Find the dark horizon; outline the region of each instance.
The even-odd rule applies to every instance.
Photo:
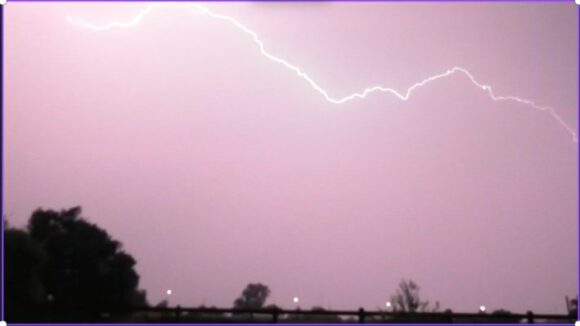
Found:
[[[578,297],[570,299],[566,297],[567,314],[563,315],[512,312],[505,309],[490,311],[484,306],[480,306],[477,313],[458,312],[441,306],[438,301],[432,302],[421,296],[420,286],[412,280],[401,280],[398,288],[383,308],[369,311],[361,307],[357,310],[330,310],[318,305],[305,309],[301,308],[298,296],[294,298],[295,308],[284,309],[267,301],[273,291],[263,283],[249,283],[229,308],[202,305],[198,307],[169,306],[167,299],[155,304],[149,302],[146,291],[140,289],[139,276],[134,269],[136,262],[130,253],[124,252],[122,242],[111,237],[107,231],[83,218],[81,207],[59,211],[37,209],[32,215],[25,229],[15,229],[7,223],[3,225],[4,233],[6,273],[6,299],[4,319],[11,323],[96,322],[130,323],[157,322],[257,322],[290,323],[401,323],[405,322],[474,323],[558,322],[562,323],[575,322],[578,314]]]

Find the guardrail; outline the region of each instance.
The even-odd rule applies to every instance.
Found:
[[[350,316],[352,321],[360,323],[390,323],[415,322],[462,323],[476,322],[481,323],[492,322],[531,323],[573,323],[577,320],[577,316],[569,315],[545,314],[535,314],[529,310],[526,314],[516,313],[503,314],[485,313],[428,312],[417,312],[413,313],[388,311],[367,311],[362,308],[355,310],[302,310],[298,309],[290,310],[272,308],[266,309],[201,308],[184,308],[178,307],[154,307],[132,308],[124,311],[135,314],[152,313],[162,314],[166,318],[170,318],[175,322],[186,322],[188,318],[205,316],[213,314],[229,319],[235,322],[240,322],[240,316],[250,316],[246,322],[254,322],[259,321],[273,323],[282,322],[281,317],[298,316]],[[270,316],[259,320],[255,319],[255,315],[264,316]],[[295,318],[292,322],[300,322]]]

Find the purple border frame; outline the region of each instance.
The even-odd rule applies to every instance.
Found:
[[[10,0],[7,2],[106,2],[152,2],[229,2],[404,2],[408,3],[419,2],[430,2],[434,3],[445,2],[455,2],[459,3],[466,2],[479,2],[490,3],[511,2],[515,3],[522,2],[546,2],[550,3],[563,2],[573,2],[570,0]]]
[[[425,2],[455,3],[470,2],[498,3],[513,2],[546,2],[550,3],[569,2],[573,0],[202,0],[205,2],[404,2],[408,3]],[[1,82],[0,91],[0,138],[1,160],[0,164],[1,172],[1,176],[4,176],[4,55],[4,6],[0,4],[0,78]],[[1,258],[0,265],[1,269],[0,282],[0,321],[5,321],[5,281],[4,277],[5,267],[5,258],[4,235],[5,227],[4,184],[3,180],[0,185],[0,191],[1,195],[0,202],[1,211],[0,240],[0,254]],[[9,0],[9,2],[196,2],[197,0],[104,0]],[[35,324],[33,323],[13,323],[13,324],[25,326],[46,325],[91,325],[98,326],[121,325],[131,326],[142,325],[176,325],[169,323],[122,323],[116,324],[108,323],[70,323],[66,324],[50,323]],[[580,4],[577,4],[578,20],[577,19],[578,46],[578,113],[578,127],[580,127]],[[578,231],[577,235],[578,239],[578,262],[579,273],[577,281],[578,291],[576,295],[580,295],[580,210],[577,205],[578,223]],[[304,325],[348,325],[348,323],[334,324],[327,323],[323,324],[309,323]],[[578,167],[580,171],[580,143],[578,143]],[[515,323],[495,323],[492,325],[520,325]],[[245,324],[227,323],[229,324],[210,324],[213,325],[249,325]],[[414,325],[409,323],[403,324],[390,323],[387,325]],[[429,325],[450,325],[443,323],[429,323]],[[467,323],[454,323],[453,325],[474,325]],[[535,325],[553,325],[555,324],[537,323]],[[578,176],[578,184],[580,187],[580,172]],[[577,320],[580,320],[580,310],[577,316]],[[580,203],[580,190],[578,196],[578,203]],[[203,325],[202,322],[196,325]],[[283,325],[283,323],[278,323],[278,325]]]
[[[0,107],[0,134],[1,142],[0,146],[1,150],[1,175],[4,176],[4,83],[4,10],[4,6],[0,6],[0,50],[0,71],[1,77],[0,96],[1,100]],[[0,285],[1,289],[0,314],[0,320],[4,321],[5,319],[4,305],[5,301],[4,262],[4,233],[5,221],[4,191],[4,182],[2,181],[0,187],[1,197],[0,201],[1,205],[1,223],[0,227],[1,233],[0,237],[1,243],[1,257],[2,261],[0,262],[1,270],[1,281]]]

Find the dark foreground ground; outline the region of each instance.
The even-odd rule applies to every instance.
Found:
[[[40,314],[38,309],[32,316],[24,311],[20,311],[18,315],[6,316],[7,322],[38,322],[42,323],[63,322],[139,323],[446,323],[558,323],[573,324],[577,319],[575,315],[545,315],[528,312],[524,314],[506,313],[502,314],[494,313],[454,313],[450,311],[432,313],[400,313],[381,311],[365,311],[361,309],[352,311],[308,310],[283,310],[277,309],[241,310],[210,308],[183,308],[155,307],[113,312],[65,311],[45,310]]]

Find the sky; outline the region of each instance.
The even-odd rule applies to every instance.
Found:
[[[574,3],[197,3],[215,14],[227,16],[254,32],[267,53],[297,67],[333,98],[341,98],[379,84],[403,93],[414,84],[455,67],[465,68],[481,85],[491,85],[496,96],[513,96],[535,102],[495,101],[464,74],[458,72],[418,87],[406,101],[386,92],[376,92],[339,104],[330,102],[302,76],[264,54],[255,39],[236,24],[193,9],[178,6],[156,7],[130,26],[96,30],[86,26],[132,21],[148,5],[144,3],[9,3],[4,9],[5,213],[10,224],[22,227],[36,208],[59,210],[81,205],[86,219],[106,229],[138,261],[136,267],[151,304],[168,298],[170,305],[230,307],[248,282],[262,282],[273,291],[268,302],[287,308],[313,306],[340,309],[382,309],[402,279],[413,279],[421,288],[421,297],[456,311],[476,312],[482,304],[490,310],[504,308],[516,312],[565,313],[565,296],[577,295],[578,255],[578,143],[572,139],[578,128],[578,13]]]

